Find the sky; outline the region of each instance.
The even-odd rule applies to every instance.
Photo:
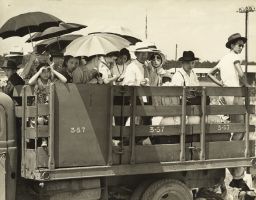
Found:
[[[256,7],[256,0],[35,0],[0,0],[0,27],[10,18],[23,13],[38,11],[49,13],[59,18],[65,22],[70,22],[83,24],[89,27],[73,33],[87,35],[91,30],[95,30],[99,27],[115,25],[127,27],[136,35],[143,40],[145,40],[145,17],[147,13],[148,25],[148,40],[156,45],[167,57],[167,59],[175,59],[175,46],[178,45],[178,58],[181,56],[183,51],[192,50],[201,61],[217,61],[229,51],[225,46],[229,36],[234,33],[240,33],[245,36],[245,14],[236,12],[240,7],[251,6]],[[248,37],[248,61],[256,61],[256,12],[249,14]],[[12,37],[4,40],[0,38],[0,54],[7,52],[14,46],[21,46],[27,52],[32,50],[31,44],[25,43],[29,35],[22,37]]]

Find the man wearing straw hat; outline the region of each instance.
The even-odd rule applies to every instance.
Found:
[[[5,61],[2,67],[1,67],[5,73],[8,79],[7,81],[7,85],[3,88],[3,92],[5,93],[11,97],[13,96],[13,90],[16,85],[24,85],[25,83],[24,81],[16,72],[18,68],[16,63],[12,60],[5,60]]]
[[[152,53],[153,52],[151,47],[147,44],[142,42],[140,42],[135,45],[135,53],[136,59],[131,62],[127,67],[126,71],[124,75],[123,85],[134,86],[144,86],[149,85],[149,79],[145,76],[147,76],[147,69],[145,63],[149,58]]]

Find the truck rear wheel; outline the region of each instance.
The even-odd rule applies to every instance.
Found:
[[[167,200],[193,200],[193,198],[191,190],[184,184],[180,181],[171,179],[162,179],[153,183],[147,188],[142,197],[142,200],[162,200],[160,199]]]
[[[141,200],[141,198],[144,193],[148,187],[152,184],[153,180],[148,180],[141,182],[135,189],[132,194],[130,198],[130,200]]]

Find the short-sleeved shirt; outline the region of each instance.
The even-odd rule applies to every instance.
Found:
[[[220,71],[220,73],[221,79],[226,86],[231,87],[240,87],[239,76],[235,66],[236,63],[241,63],[241,59],[239,54],[237,54],[232,51],[231,51],[221,59],[217,65],[217,67]]]
[[[178,69],[176,73],[173,75],[172,80],[170,84],[170,85],[175,86],[198,86],[200,85],[199,82],[198,78],[196,74],[192,69],[189,76],[186,72],[185,72],[183,68],[179,68],[181,69]]]
[[[127,67],[126,71],[124,75],[123,85],[136,86],[140,86],[141,81],[145,80],[144,79],[144,64],[141,63],[137,60],[133,60]]]

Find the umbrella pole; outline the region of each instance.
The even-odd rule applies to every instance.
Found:
[[[57,36],[57,39],[59,50],[61,50],[61,47],[59,41],[59,36]]]
[[[32,46],[33,51],[34,51],[34,47],[33,42],[31,37],[31,33],[29,28],[28,26],[29,36],[30,34],[30,39]]]

